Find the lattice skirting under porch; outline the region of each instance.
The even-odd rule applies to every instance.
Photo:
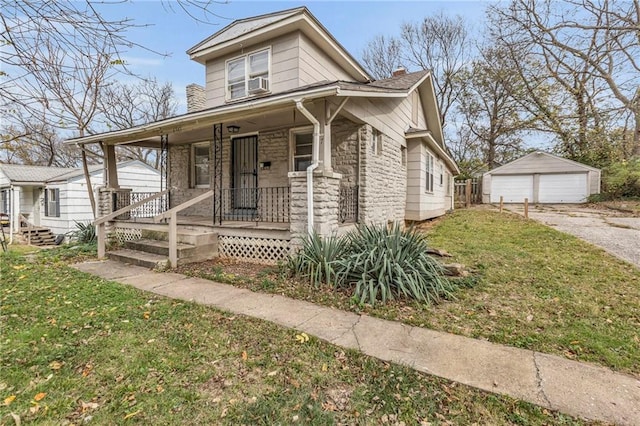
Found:
[[[140,229],[125,228],[115,227],[112,231],[109,236],[117,243],[121,245],[128,241],[133,241],[138,240],[142,238],[142,233]]]
[[[280,261],[285,260],[290,252],[290,244],[289,240],[251,237],[225,236],[219,236],[218,245],[219,256],[232,258],[246,261],[270,264],[274,264]]]

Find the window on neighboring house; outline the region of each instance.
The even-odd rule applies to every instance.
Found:
[[[267,92],[269,91],[269,56],[270,50],[266,49],[261,51],[249,54],[227,61],[226,67],[227,93],[227,99],[232,100]]]
[[[313,136],[312,129],[299,129],[301,130],[294,131],[292,135],[293,171],[305,171],[312,163]]]
[[[403,146],[401,146],[401,164],[404,168],[407,164],[407,148]]]
[[[446,196],[451,196],[451,186],[452,176],[450,173],[446,172]]]
[[[191,176],[192,187],[199,188],[208,188],[210,185],[210,144],[207,142],[194,144],[192,146]]]
[[[10,192],[7,188],[7,190],[4,190],[0,191],[0,213],[8,214],[10,209]]]
[[[434,159],[431,154],[427,152],[426,155],[426,192],[434,192]]]
[[[440,186],[443,186],[444,176],[444,172],[443,165],[441,164],[439,165],[440,175]]]
[[[60,199],[59,201],[60,189],[49,188],[45,190],[45,216],[50,217],[60,217]]]

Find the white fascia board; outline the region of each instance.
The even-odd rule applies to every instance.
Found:
[[[343,89],[338,89],[337,96],[344,97],[358,97],[381,98],[405,98],[408,96],[408,92],[387,92],[371,91],[367,91]]]

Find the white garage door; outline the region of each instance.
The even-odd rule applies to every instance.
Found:
[[[531,203],[533,200],[533,175],[494,175],[491,179],[491,194],[490,198],[492,203],[496,203],[500,201],[500,196],[503,196],[503,201],[506,203],[524,203],[524,199],[528,198]]]
[[[580,203],[585,202],[588,195],[587,186],[587,173],[576,173],[574,174],[544,174],[540,175],[539,186],[539,203]]]

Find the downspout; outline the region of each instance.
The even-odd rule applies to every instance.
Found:
[[[294,100],[296,107],[307,119],[313,123],[314,128],[312,146],[312,164],[308,166],[306,170],[307,180],[307,231],[310,235],[314,230],[313,191],[313,171],[318,167],[319,151],[320,123],[303,105],[303,99]]]

